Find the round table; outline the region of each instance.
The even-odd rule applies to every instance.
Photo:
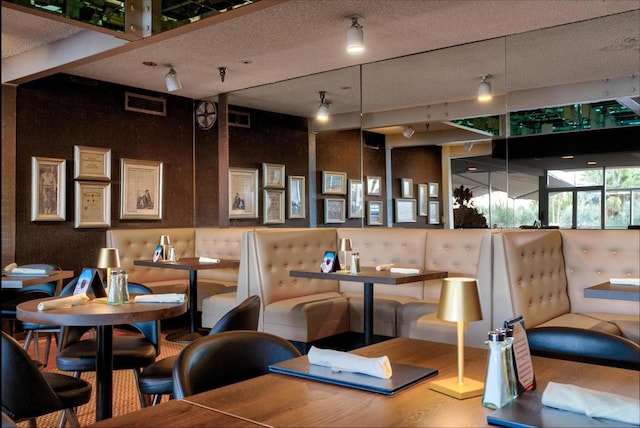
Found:
[[[119,305],[112,305],[106,304],[106,299],[96,299],[87,304],[63,308],[50,309],[45,311],[40,311],[36,308],[39,302],[55,298],[36,299],[21,303],[17,307],[17,316],[19,320],[35,323],[70,326],[96,326],[97,330],[96,371],[96,421],[112,417],[113,363],[113,325],[159,320],[183,315],[187,310],[187,301],[180,303],[134,303]]]

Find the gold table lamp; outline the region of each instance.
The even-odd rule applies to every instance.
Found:
[[[460,399],[464,399],[483,395],[484,383],[464,377],[464,322],[483,320],[476,279],[472,278],[444,278],[440,297],[437,316],[440,320],[457,322],[457,345],[458,367],[458,377],[436,380],[430,383],[430,389]]]
[[[100,250],[99,257],[97,267],[102,269],[106,269],[107,279],[107,290],[109,289],[110,283],[111,269],[120,267],[120,260],[119,253],[117,248],[103,248]]]
[[[343,254],[344,258],[342,260],[341,267],[341,271],[345,271],[343,272],[349,271],[348,267],[347,258],[347,252],[352,251],[351,239],[349,238],[340,238],[339,240],[339,244],[338,249],[341,254]]]

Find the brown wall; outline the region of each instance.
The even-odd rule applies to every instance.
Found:
[[[2,85],[2,194],[2,211],[1,209],[2,221],[1,231],[2,237],[2,265],[3,267],[15,260],[15,223],[16,161],[16,137],[15,133],[16,125],[16,112],[15,108],[16,96],[16,87],[6,85]]]

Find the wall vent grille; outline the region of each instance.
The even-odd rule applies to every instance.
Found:
[[[138,112],[142,113],[162,116],[166,116],[166,98],[154,97],[126,92],[125,95],[125,110]]]
[[[228,113],[228,125],[238,127],[249,128],[251,127],[250,114],[245,112],[231,111],[231,109]]]

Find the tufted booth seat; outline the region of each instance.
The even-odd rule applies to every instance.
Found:
[[[138,229],[111,229],[106,232],[106,246],[118,248],[122,268],[128,271],[130,281],[143,284],[152,289],[154,293],[188,292],[189,272],[185,270],[166,269],[137,266],[133,264],[134,260],[151,258],[162,234],[170,235],[171,243],[175,248],[177,258],[186,257],[201,256],[215,258],[240,259],[243,233],[254,228],[231,228],[204,227],[200,228],[160,228]],[[235,291],[238,281],[238,268],[226,268],[222,269],[203,270],[198,272],[198,310],[202,311],[202,300],[215,294]]]

